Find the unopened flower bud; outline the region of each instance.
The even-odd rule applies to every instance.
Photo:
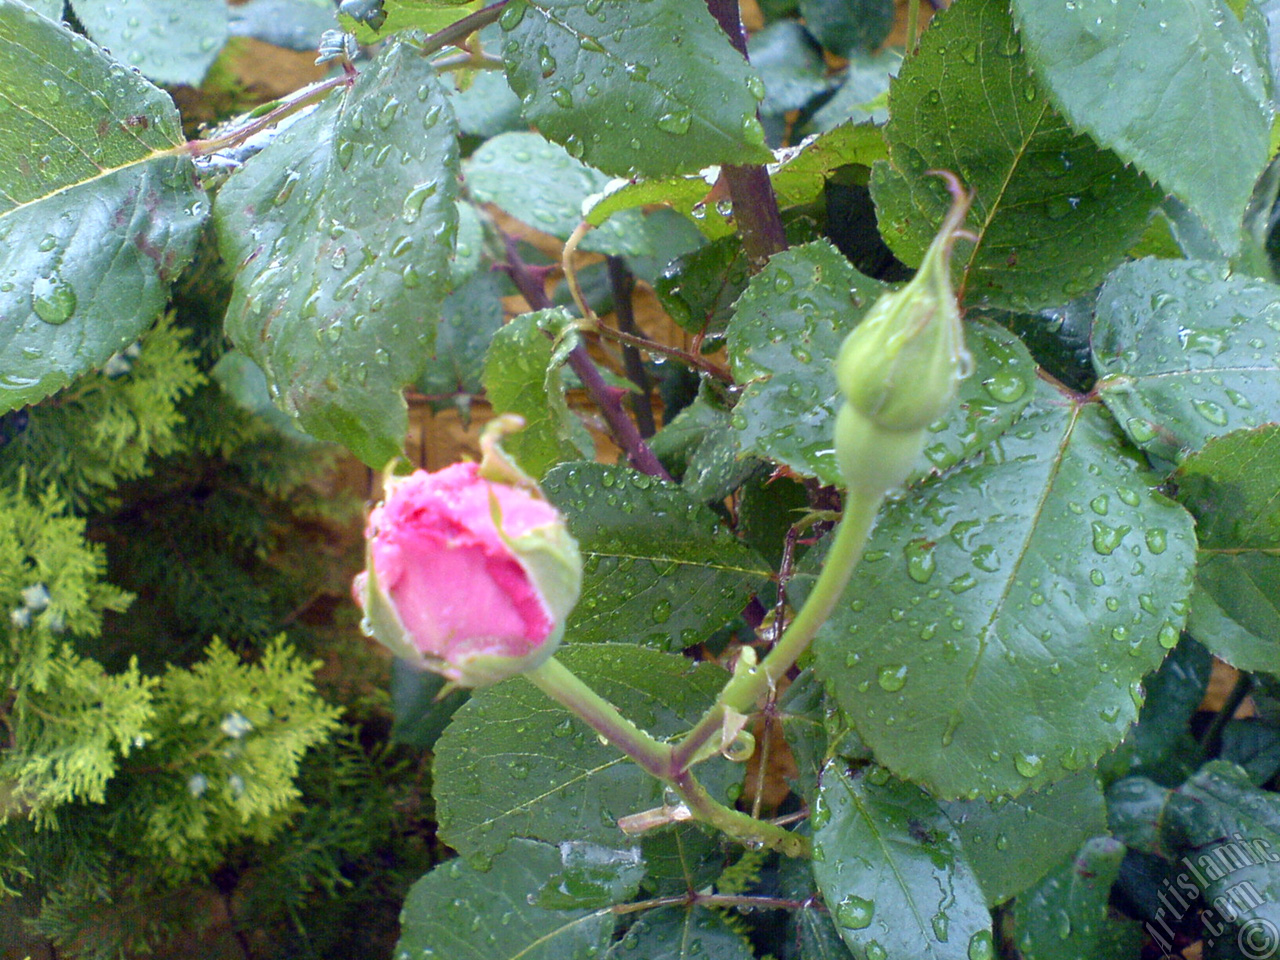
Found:
[[[964,345],[962,324],[950,276],[950,254],[953,241],[965,218],[970,200],[953,175],[945,173],[955,201],[912,281],[900,289],[882,296],[842,344],[836,363],[837,382],[847,401],[837,418],[836,449],[848,485],[887,491],[906,479],[922,447],[927,426],[946,413],[955,399],[959,382],[972,371],[972,359]]]
[[[370,515],[367,531],[367,568],[353,585],[370,633],[399,656],[463,686],[484,686],[538,666],[553,654],[562,639],[565,620],[579,597],[582,569],[578,547],[557,510],[544,498],[536,483],[505,458],[496,444],[496,434],[512,427],[507,419],[486,433],[484,462],[455,464],[435,473],[422,471],[389,480],[385,499]]]

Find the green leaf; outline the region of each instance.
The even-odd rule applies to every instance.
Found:
[[[887,118],[887,97],[891,79],[896,76],[903,59],[900,51],[891,47],[873,55],[854,55],[843,73],[843,81],[833,97],[814,114],[810,125],[813,130],[826,131],[851,121],[860,125],[867,121],[882,125]]]
[[[408,420],[401,389],[421,374],[448,287],[456,221],[457,147],[455,124],[444,92],[415,48],[394,41],[342,94],[334,95],[281,133],[222,187],[215,206],[221,253],[238,271],[225,325],[232,340],[266,371],[276,402],[314,436],[340,441],[370,466],[381,466],[400,451]]]
[[[383,0],[383,8],[388,18],[376,31],[363,22],[358,22],[345,14],[338,17],[342,29],[354,32],[359,42],[366,45],[377,42],[396,32],[407,30],[438,31],[467,15],[480,9],[483,4],[482,0]]]
[[[966,861],[974,870],[989,906],[995,906],[1019,894],[1045,877],[1054,866],[1075,852],[1087,838],[1106,832],[1107,822],[1103,796],[1092,770],[1086,770],[1014,799],[952,801],[941,804],[963,844]]]
[[[781,960],[850,960],[851,955],[831,915],[822,903],[814,878],[812,861],[794,858],[783,858],[778,866],[780,894],[802,904],[801,908],[788,911],[786,938],[782,945]]]
[[[1189,630],[1217,656],[1242,670],[1280,671],[1278,638],[1280,634],[1280,426],[1269,425],[1250,431],[1240,431],[1208,441],[1201,451],[1189,457],[1175,475],[1179,498],[1196,517],[1199,545],[1196,576],[1198,589],[1194,596]]]
[[[609,960],[753,960],[755,955],[746,939],[730,927],[718,912],[693,904],[686,907],[666,907],[648,911],[641,915],[622,938],[604,955]]]
[[[242,408],[265,421],[272,429],[294,441],[306,444],[315,444],[314,439],[298,430],[292,420],[275,407],[271,402],[266,377],[258,366],[240,351],[230,348],[223,355],[209,373],[224,393]]]
[[[1142,929],[1137,922],[1111,919],[1108,913],[1108,900],[1125,854],[1125,845],[1109,837],[1099,836],[1088,840],[1074,857],[1054,871],[1025,896],[1020,896],[1013,906],[1014,940],[1021,956],[1029,960],[1073,960],[1098,957],[1136,957],[1140,955],[1144,937]]]
[[[1162,843],[1180,857],[1178,864],[1182,878],[1191,882],[1201,895],[1206,945],[1206,957],[1254,957],[1248,950],[1280,927],[1280,796],[1254,787],[1244,770],[1230,763],[1215,761],[1207,764],[1168,798],[1160,823]]]
[[[921,486],[916,496],[891,503],[883,511],[844,601],[814,640],[821,673],[879,762],[944,798],[1016,795],[1085,768],[1119,741],[1143,702],[1140,681],[1177,642],[1191,583],[1194,537],[1190,515],[1150,489],[1154,481],[1099,404],[1068,397],[1042,384],[1023,418],[977,459]]]
[[[575,159],[561,147],[534,133],[510,132],[493,137],[478,148],[465,165],[466,182],[471,196],[480,203],[493,203],[510,215],[539,230],[565,241],[583,219],[583,201],[590,195],[600,192],[609,181],[608,177]],[[621,256],[649,253],[650,249],[644,230],[643,217],[638,211],[622,211],[586,235],[580,244],[582,250]]]
[[[1012,5],[1032,63],[1054,101],[1072,123],[1183,200],[1201,216],[1229,255],[1239,248],[1241,220],[1255,182],[1267,161],[1271,111],[1266,86],[1267,65],[1257,63],[1242,23],[1217,0],[1194,0],[1180,4],[1081,3],[1067,9],[1052,0],[1014,0]]]
[[[225,0],[72,0],[72,9],[93,40],[112,51],[119,60],[136,68],[149,78],[164,84],[198,86],[228,38],[228,7]]]
[[[827,179],[841,167],[852,164],[868,166],[887,157],[887,146],[882,129],[871,124],[845,122],[825,132],[808,137],[797,146],[778,151],[778,159],[769,169],[779,204],[784,208],[813,202],[822,195]]]
[[[540,477],[554,464],[589,454],[594,448],[586,429],[567,406],[561,368],[578,339],[572,318],[563,307],[518,316],[494,335],[485,359],[484,382],[488,398],[496,413],[516,413],[525,419],[525,428],[504,440],[504,448],[531,476]]]
[[[778,701],[777,715],[790,750],[796,763],[797,775],[794,785],[806,802],[812,804],[817,792],[818,780],[829,753],[826,724],[827,704],[822,684],[810,667],[801,672]]]
[[[647,3],[603,3],[598,0],[512,0],[500,22],[506,33],[502,51],[512,89],[521,97],[526,118],[551,140],[563,144],[573,156],[612,175],[657,177],[697,171],[712,164],[768,162],[771,158],[754,112],[765,91],[760,81],[702,4],[680,0],[651,0]]]
[[[475,72],[465,87],[452,94],[460,129],[463,133],[485,138],[494,137],[510,131],[527,130],[527,125],[522,116],[519,100],[510,89],[503,75],[492,71],[479,70]],[[454,74],[454,85],[459,83],[458,76]]]
[[[1222,730],[1220,758],[1244,768],[1254,786],[1264,787],[1280,769],[1280,728],[1259,718],[1228,721]]]
[[[852,776],[838,759],[825,768],[814,813],[814,878],[842,936],[854,956],[922,960],[970,960],[974,957],[993,957],[991,923],[978,882],[962,855],[959,838],[935,801],[916,787],[890,777],[884,769],[873,767]]]
[[[1109,786],[1106,792],[1110,832],[1131,849],[1144,853],[1167,856],[1167,852],[1161,844],[1159,834],[1166,804],[1173,792],[1142,776],[1132,776],[1117,781]]]
[[[893,0],[799,0],[799,11],[805,22],[806,29],[827,49],[840,56],[846,56],[857,50],[871,51],[881,46],[889,35],[894,23],[895,7]]]
[[[427,361],[425,371],[416,384],[419,391],[443,402],[450,395],[470,396],[481,393],[485,356],[495,335],[503,328],[502,284],[498,275],[488,271],[478,271],[467,278],[444,300],[432,355]]]
[[[1122,265],[1113,272],[1099,294],[1092,341],[1098,376],[1097,391],[1133,441],[1152,455],[1172,461],[1203,446],[1209,438],[1280,418],[1280,287],[1242,276],[1232,276],[1222,264],[1148,259]]]
[[[609,946],[616,923],[609,907],[549,909],[535,903],[551,877],[564,876],[566,854],[551,845],[517,838],[506,853],[496,858],[484,873],[456,859],[438,866],[411,887],[401,915],[401,936],[394,955],[398,957],[433,957],[482,960],[552,960],[593,955]],[[638,872],[626,885],[633,891],[639,879]]]
[[[820,50],[804,27],[794,20],[780,20],[751,35],[748,48],[751,64],[759,73],[765,85],[765,97],[759,106],[762,114],[779,114],[803,108],[809,101],[829,88],[826,66]]]
[[[892,166],[877,163],[871,185],[883,235],[900,259],[917,266],[951,204],[943,181],[925,171],[942,168],[956,173],[976,195],[967,223],[979,240],[958,245],[955,261],[967,301],[1027,310],[1059,304],[1094,287],[1140,236],[1159,195],[1115,155],[1100,149],[1086,136],[1077,134],[1056,114],[1030,73],[1004,0],[963,0],[931,23],[915,56],[908,58],[890,94],[890,119],[887,129]]]
[[[672,261],[657,280],[655,290],[665,310],[680,327],[694,334],[714,335],[722,333],[732,314],[733,305],[748,283],[748,264],[739,239],[735,236],[723,237]]]
[[[812,202],[822,194],[827,179],[837,168],[850,164],[868,165],[888,155],[881,129],[871,125],[846,123],[819,135],[810,136],[796,146],[779,150],[767,166],[779,205],[784,208]],[[720,200],[708,206],[707,200],[718,179],[713,169],[708,174],[643,180],[614,180],[587,200],[584,219],[597,227],[619,212],[654,204],[667,204],[693,221],[706,237],[726,243],[736,242],[729,237],[736,233],[730,200]]]
[[[645,877],[641,888],[648,896],[675,896],[707,887],[720,875],[725,865],[724,836],[713,829],[696,821],[689,821],[646,832],[641,838],[641,847],[645,868]]]
[[[444,693],[446,680],[440,675],[422,670],[397,657],[392,663],[390,690],[394,716],[393,741],[421,750],[430,750],[456,711],[469,696],[469,690],[456,688]]]
[[[53,20],[60,20],[64,6],[64,0],[24,0],[31,8],[40,14]]]
[[[780,462],[803,476],[815,476],[829,484],[842,483],[831,437],[836,413],[842,403],[832,366],[844,338],[887,287],[860,274],[827,242],[819,241],[775,255],[742,294],[727,332],[728,352],[735,380],[747,386],[732,416],[740,451]],[[916,475],[944,469],[980,450],[1016,419],[1031,397],[1035,366],[1015,335],[987,324],[968,324],[968,344],[976,363],[975,373],[962,384],[955,410],[933,425]]]
[[[136,340],[155,320],[168,298],[169,283],[191,258],[208,205],[194,178],[192,162],[178,150],[183,140],[178,114],[169,97],[82,37],[18,3],[0,0],[0,104],[6,109],[0,135],[0,301],[0,412],[32,403],[56,391]]]
[[[662,805],[664,785],[644,772],[521,676],[475,692],[436,744],[434,787],[441,839],[475,864],[484,864],[519,836],[557,843],[570,840],[620,847],[623,839],[616,819]],[[631,645],[590,645],[562,648],[557,657],[634,722],[658,737],[671,737],[688,729],[712,702],[728,676],[721,668]],[[710,791],[723,801],[730,776],[741,777],[741,768],[718,760],[699,766],[699,774]]]
[[[766,583],[771,571],[755,552],[738,541],[709,508],[678,488],[624,467],[590,463],[571,463],[557,468],[546,476],[543,486],[548,499],[564,513],[571,533],[577,538],[584,558],[584,580],[582,598],[567,622],[566,637],[573,643],[624,641],[665,649],[679,649],[706,639],[741,610],[753,592]]]
[[[231,36],[251,37],[288,49],[303,52],[315,50],[323,31],[336,27],[335,10],[330,0],[250,0],[228,9],[228,29]]]
[[[1199,748],[1191,734],[1189,724],[1203,699],[1210,677],[1212,658],[1202,645],[1185,636],[1157,671],[1143,680],[1146,696],[1137,724],[1127,732],[1123,741],[1098,764],[1097,773],[1106,784],[1125,776],[1140,774],[1167,786],[1175,786],[1192,773],[1201,760]],[[1195,610],[1195,595],[1193,591],[1192,616]]]

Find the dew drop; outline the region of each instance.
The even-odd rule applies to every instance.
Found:
[[[890,664],[879,669],[877,676],[877,682],[880,687],[887,692],[896,692],[902,689],[907,681],[908,666],[902,664]]]

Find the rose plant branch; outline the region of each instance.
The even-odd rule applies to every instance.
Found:
[[[620,401],[625,392],[608,386],[584,343],[579,343],[569,354],[568,363],[602,413],[615,440],[626,453],[631,464],[641,472],[671,482],[671,477],[641,435],[635,423],[627,414]],[[517,288],[533,310],[548,309],[551,303],[538,279],[519,256],[515,238],[504,234],[503,239],[506,251],[506,270]]]
[[[738,226],[751,274],[759,272],[772,255],[786,249],[787,243],[775,192],[767,170],[762,164],[750,165],[725,165],[722,171],[732,202],[734,219]],[[738,0],[706,0],[708,8],[734,47],[744,58],[748,57],[746,38],[741,19]]]
[[[625,344],[622,351],[626,374],[638,389],[630,397],[632,410],[642,437],[651,437],[656,431],[652,404],[650,399],[651,383],[638,349],[634,344]],[[636,282],[634,276],[622,258],[610,255],[607,259],[607,268],[614,301],[615,313],[619,329],[634,336],[638,333],[633,311],[633,296]]]

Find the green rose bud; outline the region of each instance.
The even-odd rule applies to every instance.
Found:
[[[836,361],[837,382],[847,401],[837,418],[836,451],[847,485],[873,494],[886,492],[904,481],[919,455],[929,425],[947,412],[956,397],[959,382],[972,371],[972,359],[964,345],[962,324],[950,276],[950,249],[967,213],[970,200],[953,174],[943,172],[955,201],[913,280],[899,290],[883,295],[843,343]]]

